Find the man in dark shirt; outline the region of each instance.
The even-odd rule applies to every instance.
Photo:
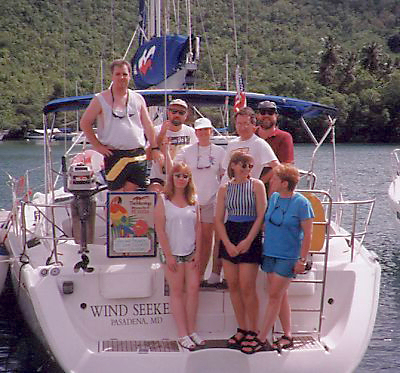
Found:
[[[294,163],[294,153],[293,140],[291,134],[278,128],[278,117],[279,117],[276,104],[271,101],[264,101],[259,103],[256,111],[257,127],[256,134],[265,140],[270,145],[278,159],[282,163]]]

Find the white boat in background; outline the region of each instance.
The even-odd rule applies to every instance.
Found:
[[[2,141],[6,136],[7,134],[8,136],[9,130],[0,130],[0,141]]]
[[[237,328],[227,289],[201,288],[198,321],[199,334],[207,340],[206,346],[193,352],[181,348],[177,342],[177,333],[171,313],[168,292],[162,267],[157,256],[152,224],[153,193],[108,193],[95,183],[93,175],[101,169],[101,160],[94,151],[69,149],[64,159],[65,188],[56,184],[59,171],[54,170],[50,143],[45,142],[45,173],[46,187],[43,193],[36,193],[31,200],[13,200],[15,214],[5,244],[11,256],[11,275],[22,311],[29,324],[66,372],[99,373],[138,371],[142,373],[233,372],[257,373],[264,370],[286,372],[351,372],[355,370],[367,348],[372,332],[378,305],[380,281],[380,267],[375,254],[364,247],[363,242],[375,200],[359,201],[344,201],[334,192],[318,190],[313,168],[319,148],[330,133],[334,134],[335,109],[312,102],[259,94],[246,93],[248,105],[255,108],[258,102],[268,99],[275,101],[281,114],[300,119],[300,123],[309,131],[306,121],[307,115],[320,115],[330,126],[319,142],[312,136],[316,146],[310,163],[311,167],[302,178],[303,191],[312,201],[317,218],[313,226],[312,268],[307,274],[301,275],[292,283],[289,291],[295,341],[294,347],[279,354],[275,351],[245,355],[239,351],[226,348],[226,340]],[[233,104],[235,92],[174,90],[160,91],[141,91],[148,105],[162,105],[166,96],[184,99],[200,111],[203,103],[219,105],[227,100]],[[90,101],[86,96],[51,101],[44,108],[44,128],[54,121],[61,108],[71,110]],[[262,310],[266,306],[265,274],[260,272],[256,282]],[[123,220],[116,220],[118,204],[130,211]],[[148,221],[139,223],[138,213],[145,206]],[[127,245],[120,241],[125,230],[129,231]],[[282,332],[278,322],[274,329],[275,337]],[[333,159],[333,175],[340,174]]]
[[[398,222],[400,223],[400,149],[394,149],[391,154],[391,176],[392,180],[389,186],[388,193],[390,205],[395,215]]]
[[[73,141],[73,139],[79,134],[76,132],[69,132],[62,131],[55,133],[53,136],[53,140],[58,141]]]
[[[25,136],[23,137],[27,140],[40,140],[44,141],[46,131],[44,129],[40,129],[36,128],[37,129],[28,130]],[[57,128],[53,128],[55,129],[48,129],[47,132],[48,136],[52,137],[56,134],[60,133],[61,131]]]

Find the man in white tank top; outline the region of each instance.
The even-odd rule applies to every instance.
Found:
[[[131,77],[131,66],[126,60],[116,60],[111,64],[112,84],[110,88],[98,94],[93,98],[81,119],[80,125],[86,137],[96,151],[102,154],[105,158],[106,181],[110,190],[117,191],[135,191],[139,187],[144,188],[148,185],[146,173],[145,135],[150,145],[153,159],[158,162],[162,162],[162,155],[156,141],[154,128],[143,97],[128,88]],[[97,135],[93,129],[93,125],[97,119]]]

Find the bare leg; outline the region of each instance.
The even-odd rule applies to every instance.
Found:
[[[208,262],[210,258],[212,244],[213,234],[214,229],[213,228],[213,224],[211,223],[203,223],[202,221],[201,225],[202,235],[202,246],[200,256],[200,278],[203,278]]]
[[[185,268],[183,264],[177,264],[177,271],[173,272],[169,270],[167,265],[164,265],[164,269],[165,273],[170,289],[170,299],[171,311],[173,315],[177,325],[178,332],[178,336],[180,337],[188,335],[184,293],[185,275]]]
[[[259,309],[259,303],[257,294],[256,289],[256,280],[258,272],[258,264],[248,263],[240,263],[239,266],[239,272],[240,292],[241,296],[244,306],[245,313],[247,318],[248,329],[254,331],[258,331]]]
[[[137,190],[138,189],[138,185],[128,181],[126,181],[122,189],[122,191],[127,192],[133,192]]]
[[[242,298],[239,280],[239,265],[231,263],[230,261],[223,259],[223,265],[225,276],[227,280],[228,284],[229,292],[237,323],[240,329],[247,330],[246,320],[245,313],[245,309]]]
[[[291,308],[288,299],[288,291],[286,291],[282,299],[280,311],[279,316],[283,330],[285,336],[292,337],[291,332]]]
[[[218,257],[219,253],[220,243],[220,239],[218,234],[215,230],[214,239],[213,254],[213,258],[212,273],[218,274],[219,275],[221,274],[222,264],[222,259]]]
[[[264,341],[271,330],[279,314],[282,302],[282,299],[290,284],[291,279],[286,277],[280,276],[275,273],[268,273],[268,292],[269,298],[262,325],[258,336],[261,341]]]
[[[186,290],[186,305],[187,325],[188,335],[196,331],[196,323],[198,307],[199,299],[199,295],[200,275],[198,270],[193,264],[193,262],[184,263],[185,270]]]

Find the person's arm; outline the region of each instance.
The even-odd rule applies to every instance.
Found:
[[[279,146],[280,150],[279,149],[280,159],[281,163],[286,163],[293,164],[294,162],[294,150],[293,139],[290,133],[286,132],[282,132],[286,135],[282,138],[282,140]]]
[[[215,228],[226,249],[230,256],[237,256],[239,253],[236,247],[230,240],[226,231],[224,222],[225,216],[225,198],[227,185],[225,184],[219,188],[217,196],[216,210],[215,215]]]
[[[256,202],[257,217],[251,229],[245,239],[240,242],[237,246],[240,253],[244,253],[250,248],[251,244],[259,232],[261,228],[264,218],[266,208],[267,204],[266,197],[266,192],[264,184],[260,180],[256,179],[252,179]]]
[[[272,176],[272,172],[273,168],[280,164],[278,160],[274,160],[268,163],[267,163],[262,172],[260,179],[265,183],[269,182]]]
[[[150,146],[150,150],[152,159],[157,162],[161,163],[163,159],[162,152],[161,154],[160,148],[156,141],[155,130],[152,122],[145,102],[143,97],[139,95],[141,103],[140,112],[140,116],[142,125],[148,142]]]
[[[196,202],[196,227],[195,225],[196,239],[195,244],[196,250],[194,260],[194,265],[198,268],[196,269],[200,269],[200,263],[202,244],[202,236],[200,218],[200,208],[198,204]]]
[[[96,151],[100,153],[105,156],[109,156],[112,155],[112,151],[106,146],[101,143],[98,139],[93,129],[93,125],[95,122],[97,117],[101,114],[102,110],[100,102],[98,98],[94,97],[85,111],[80,121],[80,127],[84,133],[87,139]]]
[[[164,202],[163,197],[159,195],[155,209],[154,217],[155,221],[155,227],[157,235],[157,238],[162,249],[166,259],[166,263],[168,267],[172,272],[176,272],[177,268],[177,264],[171,250],[165,228],[166,221],[165,212]]]
[[[164,141],[166,134],[166,133],[169,128],[171,123],[169,120],[166,120],[162,123],[160,131],[158,134],[156,138],[156,143],[157,141],[158,146],[162,146],[161,145]]]
[[[300,258],[296,263],[294,268],[294,272],[297,273],[303,273],[305,269],[306,263],[306,259],[311,246],[312,232],[313,218],[309,218],[301,221],[301,227],[304,233],[304,237],[302,243],[300,253]]]

